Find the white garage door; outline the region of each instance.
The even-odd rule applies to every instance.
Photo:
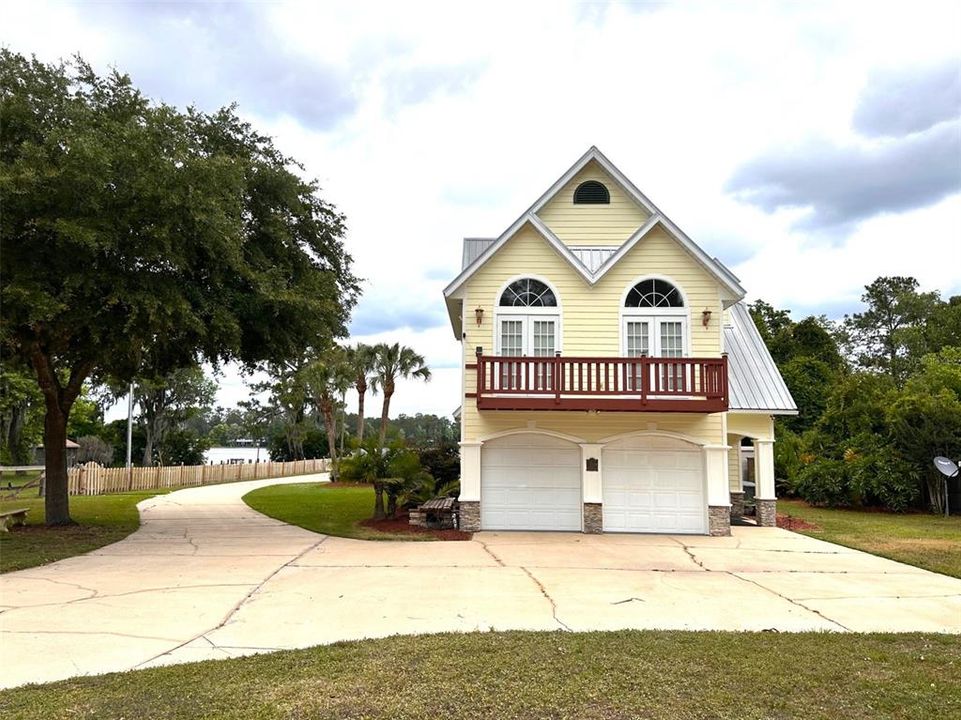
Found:
[[[638,437],[612,443],[603,450],[603,528],[607,532],[705,533],[707,524],[702,452],[699,447],[676,439],[663,437]]]
[[[485,442],[482,448],[481,499],[481,527],[486,530],[501,529],[526,530],[581,530],[581,449],[575,444],[549,436],[530,433],[524,433]]]

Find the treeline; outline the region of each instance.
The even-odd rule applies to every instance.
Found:
[[[132,444],[132,459],[135,466],[203,464],[205,452],[211,447],[258,446],[266,449],[262,457],[281,461],[330,456],[329,441],[322,414],[305,395],[298,428],[291,429],[281,408],[272,402],[242,403],[241,407],[227,408],[214,406],[217,383],[198,367],[175,371],[163,380],[135,381]],[[7,362],[0,365],[0,464],[18,465],[35,463],[35,449],[43,440],[43,401],[33,379]],[[126,458],[126,418],[104,423],[104,411],[127,393],[127,388],[86,386],[74,407],[68,426],[68,437],[80,444],[75,460],[79,462],[94,461],[106,466],[123,466]],[[459,427],[449,418],[420,413],[399,416],[388,421],[386,443],[399,441],[416,448],[455,446],[459,436]],[[357,412],[349,412],[343,400],[334,401],[335,443],[348,450],[359,445],[361,424]],[[381,422],[378,416],[364,424]]]
[[[916,279],[909,277],[881,277],[866,287],[861,299],[865,309],[834,323],[823,316],[794,321],[787,312],[760,300],[751,306],[752,315],[799,408],[798,416],[778,418],[775,462],[782,493],[798,496],[816,505],[878,507],[898,511],[925,507],[937,512],[943,511],[942,479],[931,463],[935,456],[961,457],[961,295],[944,300],[938,292],[919,292]]]

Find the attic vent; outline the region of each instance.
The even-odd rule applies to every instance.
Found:
[[[576,204],[610,204],[610,197],[608,189],[601,182],[590,180],[579,185],[575,190],[573,202]]]

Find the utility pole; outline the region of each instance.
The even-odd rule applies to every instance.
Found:
[[[126,448],[126,466],[129,483],[132,478],[132,424],[133,402],[133,391],[134,387],[132,381],[129,386],[128,403],[128,408]]]

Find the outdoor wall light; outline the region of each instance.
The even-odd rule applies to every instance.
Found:
[[[482,307],[478,307],[474,310],[475,314],[476,323],[479,327],[483,321],[484,310]]]
[[[705,309],[702,313],[702,324],[705,328],[709,326],[710,320],[713,312],[709,309]]]

